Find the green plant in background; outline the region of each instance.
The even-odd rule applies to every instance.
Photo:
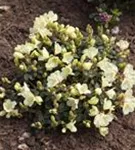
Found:
[[[120,17],[122,13],[117,7],[113,7],[109,8],[110,7],[106,4],[108,3],[102,3],[104,2],[97,4],[98,6],[96,8],[96,12],[89,15],[91,16],[89,16],[91,20],[92,18],[97,24],[98,25],[102,26],[100,25],[103,25],[107,30],[109,26],[110,29],[111,28],[117,25],[120,19]]]
[[[97,12],[96,12],[90,15],[90,18],[92,18],[97,22],[102,24],[103,22],[103,24],[108,23],[113,24],[111,25],[117,24],[118,20],[119,22],[119,17],[121,16],[121,12],[129,11],[128,12],[128,13],[132,13],[135,8],[135,1],[133,0],[123,0],[125,1],[121,0],[86,0],[89,2],[94,4],[96,8],[97,6]]]
[[[105,136],[108,132],[108,125],[116,118],[115,113],[118,108],[122,109],[123,114],[126,115],[134,111],[135,105],[135,98],[132,91],[135,81],[135,71],[132,65],[127,62],[127,57],[129,53],[129,43],[124,40],[118,40],[113,36],[105,34],[102,28],[99,28],[97,34],[93,34],[93,28],[88,24],[85,35],[77,28],[73,27],[73,26],[61,24],[57,22],[58,16],[51,11],[35,19],[33,28],[30,29],[30,33],[29,40],[25,44],[19,45],[15,48],[14,59],[15,64],[18,69],[18,77],[10,81],[6,78],[2,78],[2,85],[0,88],[0,97],[2,105],[0,115],[8,118],[16,116],[21,117],[25,111],[35,115],[35,119],[31,126],[41,129],[42,128],[55,128],[60,126],[64,134],[68,129],[72,132],[77,132],[77,125],[84,125],[88,128],[95,126],[99,131],[101,135]]]
[[[112,0],[88,0],[88,2],[93,3],[95,5],[96,9],[94,13],[92,13],[89,15],[90,19],[94,20],[97,25],[102,26],[106,29],[106,32],[112,32],[112,34],[117,35],[119,33],[119,29],[118,24],[120,20],[120,17],[122,14],[123,11],[124,13],[128,11],[128,13],[133,13],[135,8],[135,1],[133,0],[124,0],[126,1],[120,0],[114,0],[116,1]],[[111,31],[109,30],[110,28],[111,30]]]

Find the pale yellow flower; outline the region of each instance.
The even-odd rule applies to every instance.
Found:
[[[52,22],[57,21],[58,17],[58,16],[51,11],[49,13],[45,13],[45,14],[40,16],[35,19],[33,28],[30,29],[30,32],[32,35],[38,33],[43,37],[47,36],[51,36],[52,34],[46,27],[49,22]]]
[[[15,46],[15,51],[23,54],[31,54],[29,53],[37,47],[33,44],[32,43],[28,43],[27,41],[27,43],[20,45],[19,44],[16,48]],[[24,57],[20,54],[18,54],[22,56],[18,56],[20,57]],[[16,52],[14,55],[16,56]]]
[[[102,87],[109,87],[113,85],[111,84],[115,81],[116,77],[117,72],[118,74],[118,70],[117,66],[110,62],[109,63],[109,59],[105,58],[102,60],[97,64],[100,69],[104,72],[102,78]]]
[[[129,44],[128,41],[124,40],[121,40],[115,44],[121,49],[119,50],[125,50],[129,48]]]
[[[69,37],[73,38],[73,39],[77,37],[76,33],[75,32],[76,29],[73,27],[69,25],[67,25],[66,28],[66,33]]]
[[[131,90],[127,90],[125,93],[124,98],[124,103],[122,107],[123,111],[124,116],[125,115],[129,114],[129,113],[134,111],[135,107],[135,97],[133,95],[133,91],[130,89]]]
[[[43,99],[39,96],[35,96],[35,100],[34,101],[39,105],[41,105],[43,101]]]
[[[54,22],[58,20],[58,15],[53,12],[54,11],[49,11],[49,12],[44,14],[44,16],[48,21],[49,22]]]
[[[77,132],[77,129],[75,125],[76,122],[74,121],[72,121],[67,124],[66,125],[67,130],[68,129],[72,132]]]
[[[90,48],[84,50],[83,53],[84,55],[91,59],[93,59],[98,53],[98,49],[94,47],[90,47]]]
[[[103,108],[103,110],[113,110],[114,106],[113,108],[112,101],[110,100],[104,99]]]
[[[74,99],[76,98],[69,97],[67,102],[67,106],[70,106],[72,109],[73,110],[79,109],[78,108],[79,99]]]
[[[126,66],[123,75],[124,73],[124,80],[122,82],[121,86],[122,90],[127,90],[133,88],[133,87],[135,84],[135,70],[134,70],[132,65],[131,64],[127,64]]]
[[[96,115],[94,119],[94,124],[97,128],[104,127],[108,126],[111,121],[112,123],[113,118],[114,120],[114,115],[110,113],[106,114],[102,113],[100,113]]]
[[[63,76],[61,72],[57,70],[58,71],[54,71],[56,72],[50,74],[50,76],[48,76],[47,80],[47,84],[48,88],[51,88],[62,82],[64,80]]]
[[[62,53],[62,47],[60,45],[60,43],[59,45],[56,41],[55,43],[54,50],[54,54],[57,55],[61,53]]]
[[[88,85],[84,83],[84,84],[77,83],[75,86],[79,93],[80,94],[90,94],[92,92],[88,89]]]
[[[102,70],[107,74],[109,73],[109,71],[116,73],[115,74],[119,71],[118,70],[117,66],[110,62],[109,63],[109,59],[105,58],[98,63],[98,67]]]
[[[100,126],[99,131],[102,136],[106,136],[109,132],[109,131],[108,127],[101,127]]]
[[[99,114],[99,111],[97,107],[96,106],[92,106],[92,107],[89,111],[89,115],[91,116],[95,116]]]
[[[95,92],[97,95],[101,95],[102,93],[102,89],[101,88],[97,88],[96,87]]]
[[[46,66],[46,69],[50,71],[55,68],[60,64],[60,60],[59,57],[54,56],[50,58],[49,58],[45,66]]]
[[[67,66],[62,68],[62,72],[61,72],[64,79],[65,79],[70,75],[74,75],[73,71],[71,67],[72,66]]]
[[[25,56],[21,53],[16,51],[17,52],[14,52],[13,56],[15,57],[13,58],[19,59],[23,59]]]
[[[39,61],[43,61],[49,58],[49,53],[45,47],[44,46],[43,50],[40,51],[40,56],[38,58]]]
[[[83,65],[84,70],[90,70],[93,64],[90,62],[84,62]]]
[[[116,93],[114,89],[111,89],[105,92],[109,98],[110,99],[114,99],[116,97]]]
[[[41,103],[42,102],[43,102],[42,98],[38,96],[35,96],[31,91],[26,83],[24,83],[24,85],[21,90],[19,94],[17,94],[23,97],[24,97],[24,102],[23,102],[25,106],[32,107],[35,102],[40,105]]]
[[[17,102],[16,101],[12,101],[9,99],[5,99],[4,103],[3,104],[3,109],[5,110],[0,111],[0,116],[6,116],[6,118],[10,118],[12,116],[19,116],[20,115],[17,108],[16,110],[15,108],[17,104]]]
[[[92,105],[96,105],[99,101],[99,98],[95,96],[94,96],[87,102]]]
[[[15,101],[11,101],[10,99],[6,99],[4,103],[3,102],[3,107],[6,112],[9,113],[13,111],[14,111],[15,107],[17,104]]]
[[[38,28],[38,32],[37,32],[38,34],[39,32],[42,37],[43,38],[47,36],[52,36],[52,33],[46,28]]]
[[[62,60],[63,62],[68,64],[72,62],[73,58],[74,58],[72,52],[67,52],[63,54],[63,59]]]

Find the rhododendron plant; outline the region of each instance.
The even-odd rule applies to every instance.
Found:
[[[77,130],[77,126],[82,124],[89,128],[94,125],[99,131],[101,135],[105,136],[108,132],[108,126],[116,117],[116,109],[121,109],[124,115],[126,115],[135,110],[135,98],[132,91],[135,84],[135,71],[132,65],[127,62],[127,58],[129,50],[129,43],[123,40],[119,40],[111,35],[100,32],[94,35],[92,27],[89,24],[85,33],[81,32],[79,28],[57,23],[58,16],[51,11],[35,19],[33,28],[30,29],[30,33],[29,40],[24,44],[16,46],[13,56],[15,64],[18,69],[18,74],[15,79],[11,80],[11,82],[4,82],[0,88],[0,97],[2,105],[0,115],[8,118],[14,116],[21,117],[24,112],[35,114],[35,119],[31,126],[40,128],[45,127],[45,129],[50,128],[55,128],[59,125],[62,129],[63,134],[68,130],[75,133]]]

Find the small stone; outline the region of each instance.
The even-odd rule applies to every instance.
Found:
[[[8,11],[10,8],[10,6],[0,6],[0,11]]]
[[[19,145],[18,146],[18,150],[30,150],[30,148],[24,143]]]
[[[118,26],[115,26],[111,31],[112,34],[115,35],[119,34],[120,30]]]
[[[25,140],[24,137],[19,137],[18,140],[20,143],[24,141]]]
[[[18,140],[19,142],[23,142],[25,139],[29,139],[31,135],[29,132],[25,132],[20,136],[19,136]]]
[[[31,134],[28,132],[24,132],[22,135],[23,138],[25,139],[30,138]]]

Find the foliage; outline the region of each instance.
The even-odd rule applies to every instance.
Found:
[[[129,14],[129,12],[132,13],[133,12],[134,14],[135,5],[135,1],[133,0],[86,0],[89,2],[94,4],[99,7],[101,7],[101,8],[105,6],[106,7],[107,6],[109,12],[110,9],[114,9],[117,8],[122,11],[128,11]]]
[[[109,7],[107,2],[101,3],[101,1],[98,5],[97,3],[96,10],[93,14],[92,12],[89,16],[91,20],[92,18],[97,24],[101,26],[102,25],[106,28],[108,29],[108,27],[111,28],[117,25],[120,19],[120,17],[122,13],[118,8],[120,7],[118,7],[114,6],[116,7],[111,6],[111,8]]]
[[[126,115],[133,111],[135,107],[135,98],[133,95],[132,89],[135,82],[135,71],[132,65],[127,62],[127,57],[129,53],[129,43],[124,40],[118,40],[113,36],[104,34],[103,30],[99,29],[97,34],[93,34],[93,29],[89,24],[84,35],[77,27],[61,24],[57,22],[58,16],[51,11],[35,19],[33,28],[30,29],[30,33],[29,40],[25,44],[19,45],[15,48],[14,57],[15,64],[18,69],[18,76],[10,82],[7,78],[2,78],[3,83],[0,89],[0,97],[2,105],[0,115],[8,118],[16,116],[21,117],[25,111],[35,115],[35,119],[31,126],[41,129],[42,128],[55,128],[59,126],[62,128],[62,132],[64,133],[68,130],[75,133],[77,130],[77,125],[84,125],[88,128],[95,126],[99,131],[101,135],[105,136],[108,132],[108,125],[116,118],[115,113],[117,109],[122,109],[123,114]]]

